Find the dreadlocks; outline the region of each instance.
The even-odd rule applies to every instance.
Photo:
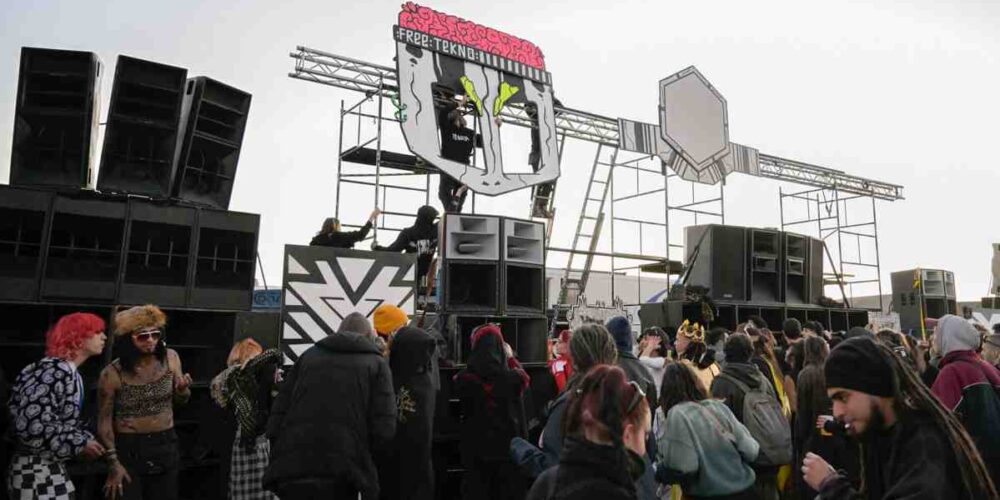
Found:
[[[929,416],[938,427],[943,430],[955,454],[956,460],[965,486],[971,498],[996,499],[998,495],[996,488],[993,484],[988,471],[972,439],[957,418],[940,404],[938,400],[930,391],[910,364],[890,347],[879,344],[878,350],[894,372],[893,383],[894,395],[897,414],[920,413]]]

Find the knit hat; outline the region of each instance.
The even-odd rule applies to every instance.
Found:
[[[879,351],[879,347],[870,336],[859,336],[842,341],[830,354],[826,362],[824,370],[827,388],[834,387],[858,391],[875,396],[890,397],[894,395],[893,384],[894,376],[892,368]]]
[[[394,305],[388,304],[384,304],[375,309],[373,316],[373,322],[377,333],[381,335],[388,335],[392,333],[408,323],[409,319],[405,312],[400,308]]]
[[[148,328],[163,328],[166,323],[166,316],[156,305],[146,304],[148,305],[136,306],[119,312],[115,315],[114,322],[114,332],[115,336],[120,336],[130,334]]]
[[[981,344],[981,336],[977,330],[967,321],[960,317],[948,314],[939,318],[935,331],[934,341],[937,345],[938,349],[943,356],[955,351],[960,351],[977,350]]]
[[[616,316],[609,319],[604,325],[613,338],[618,351],[623,352],[633,352],[634,340],[632,328],[627,319],[623,316]]]

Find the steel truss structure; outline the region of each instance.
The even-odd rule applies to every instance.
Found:
[[[700,200],[691,182],[691,200],[671,205],[668,182],[677,175],[662,167],[655,169],[638,166],[644,161],[657,159],[649,155],[620,160],[627,152],[619,150],[618,119],[561,106],[556,108],[556,126],[560,141],[560,157],[565,138],[595,143],[598,147],[571,248],[547,247],[550,252],[568,254],[569,260],[564,273],[559,302],[568,302],[585,288],[595,257],[611,258],[612,275],[635,271],[640,279],[644,271],[668,275],[680,273],[671,250],[683,249],[682,245],[671,243],[671,213],[692,214],[697,225],[699,216],[709,218],[708,222],[724,223],[724,182],[718,185],[718,196]],[[430,174],[437,174],[436,169],[422,168],[420,159],[403,167],[386,161],[382,147],[383,121],[398,122],[388,107],[399,91],[396,69],[301,46],[289,55],[294,61],[294,69],[288,77],[363,93],[361,101],[346,108],[341,104],[337,181],[337,213],[339,217],[341,183],[356,184],[374,187],[376,207],[386,201],[391,190],[409,191],[423,194],[426,204],[430,201]],[[877,225],[874,220],[875,200],[893,201],[903,199],[903,186],[856,176],[837,170],[759,153],[759,176],[816,188],[798,193],[779,192],[783,229],[816,222],[821,237],[826,241],[836,236],[838,260],[832,259],[831,245],[827,245],[829,262],[834,266],[836,283],[842,288],[871,281],[846,281],[845,267],[872,267],[879,279],[877,247]],[[791,197],[820,206],[836,206],[837,222],[831,227],[829,217],[786,221],[785,200]],[[615,216],[616,204],[662,196],[663,218]],[[869,238],[875,241],[875,264],[844,259],[844,237]],[[846,223],[846,200],[864,198],[871,200],[873,220],[862,227]],[[616,223],[635,226],[639,239],[639,253],[618,252],[614,236]],[[665,255],[645,255],[643,232],[653,228],[662,229],[665,235]],[[532,121],[523,107],[507,105],[499,116],[505,124],[531,128]],[[616,197],[614,186],[618,172],[635,175],[635,191]],[[372,150],[365,161],[368,169],[357,172],[345,170],[344,162],[354,162],[351,155],[366,148]],[[356,117],[359,121],[355,144],[344,148],[344,118]],[[596,251],[605,220],[609,222],[611,253]],[[375,136],[362,141],[361,119],[375,120]],[[662,177],[662,188],[642,188],[641,175]],[[424,186],[403,185],[395,181],[414,176],[425,176]],[[384,215],[409,217],[412,213],[385,210]],[[384,218],[377,228],[396,230],[400,228],[386,225]],[[364,112],[364,106],[370,103],[376,107],[375,112]],[[859,228],[871,228],[872,233],[859,232]],[[472,210],[475,211],[475,193],[472,193]],[[612,278],[612,299],[615,293]]]

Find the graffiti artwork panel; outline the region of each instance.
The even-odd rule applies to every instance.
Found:
[[[530,42],[474,23],[407,2],[393,32],[397,43],[397,70],[399,78],[399,107],[405,111],[401,126],[408,147],[412,153],[469,187],[471,191],[492,196],[556,180],[559,175],[557,138],[551,77],[545,70],[542,52]],[[505,171],[502,158],[502,135],[499,117],[507,107],[517,107],[532,123],[532,150],[528,156],[532,173],[514,173]],[[452,119],[453,110],[470,120],[484,159],[481,165],[447,158],[442,154],[442,124]]]

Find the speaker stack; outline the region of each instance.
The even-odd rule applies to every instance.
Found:
[[[543,223],[495,216],[446,214],[443,221],[444,229],[441,245],[442,278],[442,313],[450,316],[457,340],[458,361],[463,363],[471,346],[469,342],[472,329],[487,322],[499,323],[506,339],[523,363],[537,363],[546,361],[548,324],[545,279],[545,229]]]
[[[958,314],[954,275],[951,271],[919,268],[891,273],[891,278],[894,310],[900,315],[900,325],[903,330],[921,331],[921,318],[939,318],[947,314]]]
[[[0,189],[0,300],[87,303],[154,303],[167,307],[249,311],[253,286],[259,215],[228,211],[251,98],[248,93],[205,77],[187,78],[187,69],[122,55],[117,59],[96,192],[89,190],[98,118],[100,62],[94,53],[24,47],[21,54],[11,167],[11,186]]]
[[[720,225],[688,226],[685,231],[685,252],[689,269],[686,284],[706,287],[714,300],[766,303],[817,304],[823,293],[823,244],[821,240],[802,235],[774,230]]]

